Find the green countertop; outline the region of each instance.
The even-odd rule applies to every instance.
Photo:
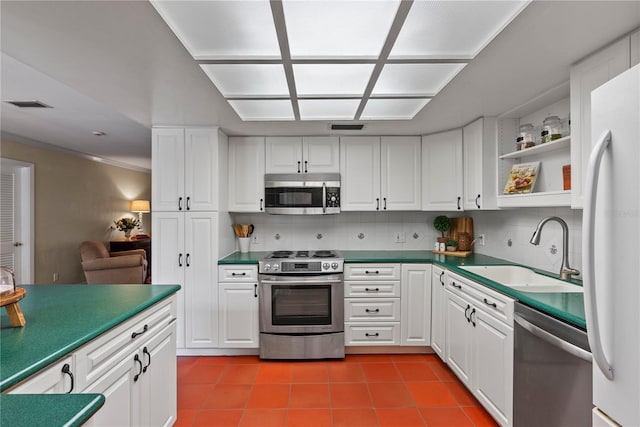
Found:
[[[435,254],[429,250],[422,251],[414,250],[378,250],[374,251],[350,250],[341,251],[346,263],[431,263],[440,265],[455,273],[473,280],[495,290],[505,294],[525,304],[582,329],[586,330],[583,293],[532,293],[520,292],[459,268],[459,266],[488,265],[520,265],[502,259],[480,254],[471,254],[466,257],[457,257]],[[269,252],[256,252],[242,253],[236,252],[218,261],[219,264],[254,264]],[[558,275],[533,268],[536,272],[556,278]],[[572,283],[581,285],[580,281],[573,280]]]
[[[106,398],[100,394],[42,394],[38,395],[26,394],[0,394],[0,425],[15,427],[71,427],[80,426],[86,422],[96,411],[102,407]]]
[[[11,328],[6,311],[2,310],[0,321],[0,391],[4,391],[95,338],[105,332],[179,290],[181,286],[175,285],[27,285],[22,287],[28,293],[19,303],[26,320],[25,327]]]

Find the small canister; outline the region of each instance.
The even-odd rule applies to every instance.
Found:
[[[519,126],[519,132],[516,143],[516,149],[520,150],[531,147],[535,145],[533,133],[534,127],[531,123],[526,123]]]
[[[562,138],[561,126],[561,122],[558,116],[548,116],[543,122],[541,133],[541,143],[546,143],[558,139]]]

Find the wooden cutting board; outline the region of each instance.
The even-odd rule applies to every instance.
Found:
[[[461,257],[465,257],[472,253],[472,251],[437,251],[433,250],[432,252],[435,254],[441,254],[449,256]]]

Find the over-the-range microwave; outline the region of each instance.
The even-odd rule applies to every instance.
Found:
[[[300,174],[265,174],[264,178],[265,184],[265,212],[272,214],[336,214],[340,212],[340,173],[302,173]]]

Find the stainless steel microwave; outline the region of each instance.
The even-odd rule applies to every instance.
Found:
[[[272,214],[336,214],[340,212],[340,173],[308,173],[306,174],[265,174],[265,212]]]

